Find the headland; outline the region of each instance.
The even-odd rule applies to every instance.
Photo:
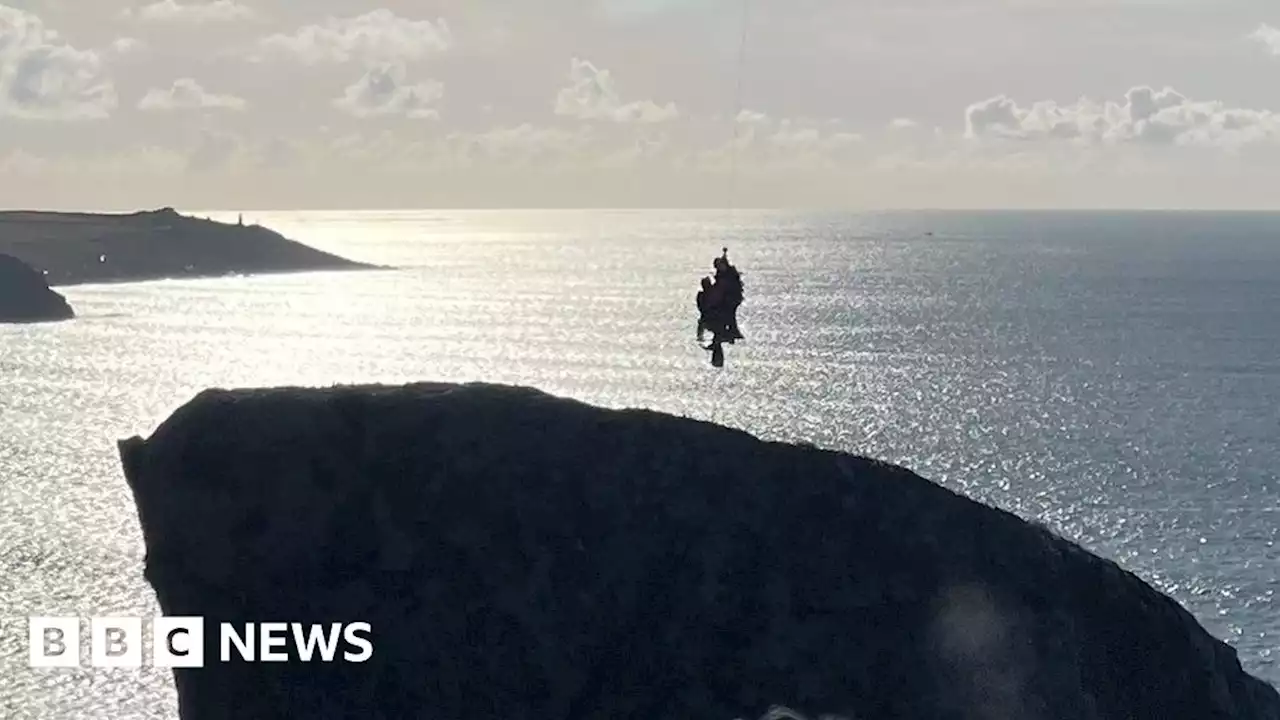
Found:
[[[63,296],[49,288],[40,272],[13,256],[0,253],[0,324],[50,322],[74,318],[74,312]]]
[[[10,211],[0,212],[0,254],[9,254],[41,272],[49,286],[292,272],[381,269],[377,266],[353,261],[303,245],[260,225],[229,224],[180,214],[171,208],[157,210],[122,214]]]

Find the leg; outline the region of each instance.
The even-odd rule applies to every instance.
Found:
[[[711,363],[715,368],[723,367],[724,363],[724,354],[722,345],[718,340],[712,343],[711,354]]]

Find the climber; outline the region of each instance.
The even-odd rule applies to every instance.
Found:
[[[743,299],[743,288],[740,274],[728,260],[726,247],[720,256],[712,260],[716,279],[702,278],[695,302],[699,312],[697,328],[697,339],[703,349],[711,352],[711,362],[714,367],[722,367],[724,363],[723,343],[732,344],[743,337],[737,326],[736,312]],[[711,331],[712,339],[710,345],[701,345],[707,329]]]
[[[701,281],[701,290],[697,293],[695,301],[699,314],[697,326],[697,342],[702,342],[706,330],[714,327],[715,319],[719,309],[721,292],[713,284],[710,278],[704,276]]]
[[[713,287],[718,288],[720,295],[718,303],[726,330],[727,341],[731,344],[744,337],[739,330],[736,313],[744,298],[744,289],[740,273],[729,261],[727,257],[727,248],[723,248],[721,256],[715,259],[713,263],[716,273]]]

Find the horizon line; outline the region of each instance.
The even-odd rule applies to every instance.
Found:
[[[774,207],[658,206],[478,206],[434,207],[430,206],[372,207],[207,207],[162,205],[151,207],[141,206],[129,208],[0,207],[0,213],[95,214],[133,214],[170,208],[181,214],[204,213],[232,214],[237,213],[403,213],[436,212],[669,212],[776,213],[840,213],[844,214],[915,213],[1161,213],[1273,214],[1280,213],[1280,207],[1241,207],[1237,208],[1136,206],[1130,207],[1006,207],[994,206],[953,207],[885,207],[873,208],[784,206]]]

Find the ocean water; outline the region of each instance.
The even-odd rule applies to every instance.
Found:
[[[1039,521],[1132,570],[1178,599],[1213,633],[1237,647],[1247,671],[1280,683],[1280,215],[1113,213],[892,213],[859,215],[708,211],[268,213],[245,215],[305,243],[399,270],[72,287],[63,289],[82,317],[69,324],[0,328],[0,716],[7,718],[175,718],[176,702],[170,674],[155,670],[31,670],[26,663],[26,615],[149,615],[159,611],[142,574],[144,546],[115,452],[115,439],[149,432],[173,410],[204,387],[439,380],[518,383],[612,407],[641,406],[730,424],[769,439],[803,440],[899,463],[964,494]],[[694,292],[723,245],[744,274],[748,298],[739,316],[747,341],[727,349],[727,366],[717,372],[694,342]]]

